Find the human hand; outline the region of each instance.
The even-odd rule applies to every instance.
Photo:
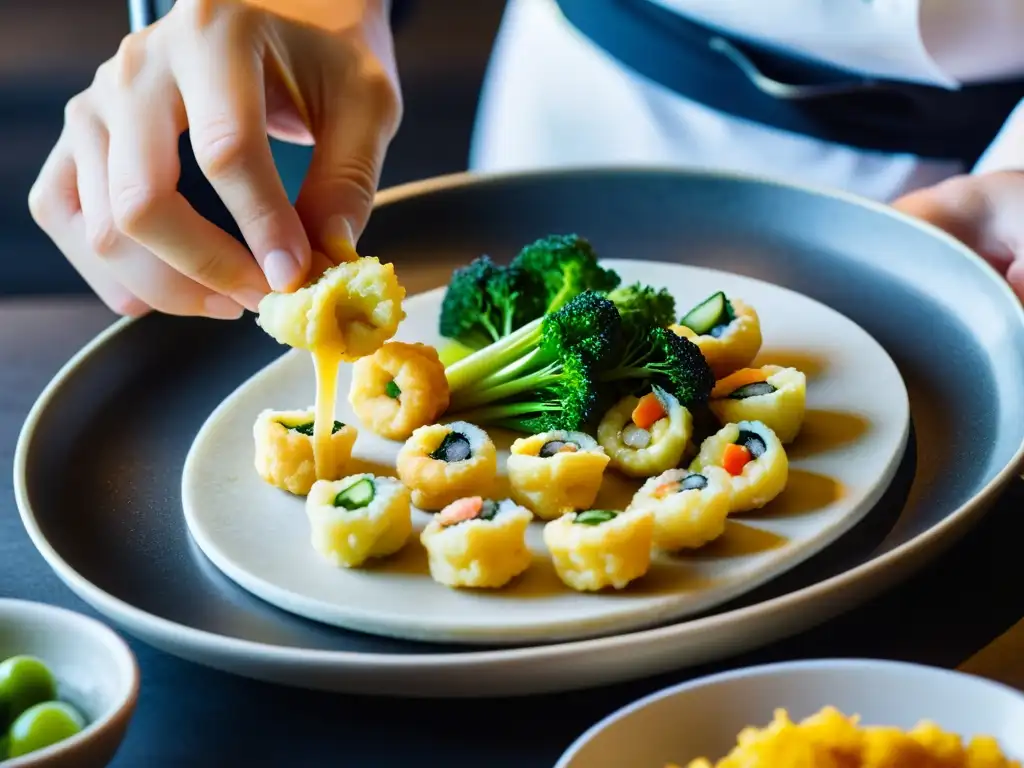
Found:
[[[898,210],[926,221],[948,232],[984,258],[1005,277],[1017,295],[1024,301],[1024,172],[1000,171],[986,174],[956,176],[931,187],[913,192],[892,203]]]
[[[343,260],[368,219],[383,159],[401,117],[401,102],[385,0],[179,0],[162,20],[125,38],[115,56],[100,67],[91,86],[67,103],[64,128],[30,193],[28,203],[35,220],[101,298],[117,313],[136,316],[153,309],[170,314],[233,318],[256,306],[269,289],[291,291],[334,261]],[[177,191],[180,169],[177,140],[186,129],[200,168],[237,223],[249,249],[199,215]],[[268,135],[282,140],[315,145],[309,170],[294,208],[289,201],[271,156]]]

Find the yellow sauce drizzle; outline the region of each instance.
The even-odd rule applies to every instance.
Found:
[[[337,394],[338,371],[343,358],[336,350],[328,348],[311,349],[316,381],[313,448],[316,477],[320,479],[333,480],[337,478],[327,476],[328,469],[334,467],[332,438]]]

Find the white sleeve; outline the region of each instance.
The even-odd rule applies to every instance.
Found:
[[[972,173],[985,173],[1006,170],[1024,170],[1024,100],[1013,111],[994,140],[974,166]]]

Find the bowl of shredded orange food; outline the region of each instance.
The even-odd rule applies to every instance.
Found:
[[[1024,694],[997,683],[948,670],[895,662],[860,660],[825,660],[760,666],[699,679],[655,693],[608,716],[581,736],[564,754],[555,768],[1021,768],[1024,757]]]

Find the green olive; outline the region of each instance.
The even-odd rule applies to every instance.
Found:
[[[8,658],[0,666],[0,729],[5,728],[23,712],[35,704],[56,698],[56,681],[48,667],[40,659],[26,655],[19,655]]]
[[[33,706],[22,713],[12,724],[9,734],[9,756],[13,758],[43,749],[73,736],[80,732],[85,726],[85,720],[77,710],[66,702],[48,701]]]

